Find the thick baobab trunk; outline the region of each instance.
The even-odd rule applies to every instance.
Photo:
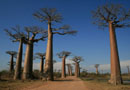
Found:
[[[20,41],[18,53],[16,63],[15,73],[14,77],[15,81],[17,79],[21,79],[21,73],[22,61],[22,57],[23,49],[23,45],[22,38]]]
[[[79,63],[75,63],[75,76],[78,77],[79,77]]]
[[[14,66],[13,55],[11,55],[10,64],[10,70],[8,71],[13,72],[14,70]]]
[[[96,68],[96,74],[98,74],[98,68]]]
[[[64,78],[66,77],[66,73],[65,62],[66,57],[64,56],[63,55],[62,64],[62,73],[61,77]]]
[[[53,34],[51,30],[51,23],[48,23],[48,39],[47,44],[46,55],[45,59],[46,57],[45,64],[45,71],[44,69],[45,75],[46,73],[48,78],[46,78],[50,81],[53,81],[54,80],[53,73]]]
[[[44,60],[45,59],[41,58],[41,62],[40,69],[40,73],[43,73],[44,68],[43,70],[44,63]]]
[[[115,29],[112,23],[113,22],[109,22],[109,27],[110,37],[110,41],[111,55],[111,77],[109,81],[111,83],[117,85],[118,84],[122,84],[122,80],[120,66],[119,58],[118,54],[117,41],[116,40]]]
[[[30,42],[28,43],[26,48],[26,52],[25,55],[26,53],[25,58],[24,66],[23,75],[23,79],[31,79],[32,78],[32,74],[33,66],[32,67],[33,63],[33,42],[32,41],[28,41]]]

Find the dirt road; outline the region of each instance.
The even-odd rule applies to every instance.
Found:
[[[78,78],[72,77],[68,77],[65,79],[57,80],[52,82],[50,81],[44,82],[43,85],[35,86],[35,85],[31,87],[27,87],[24,89],[21,90],[88,90],[86,86],[85,86],[83,81]]]

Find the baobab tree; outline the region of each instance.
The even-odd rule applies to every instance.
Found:
[[[55,23],[58,23],[62,21],[62,17],[61,14],[59,14],[55,8],[41,8],[40,11],[38,11],[32,15],[34,16],[40,20],[42,22],[46,22],[48,25],[48,37],[47,46],[46,53],[45,68],[45,73],[48,74],[48,80],[52,81],[54,80],[53,75],[53,35],[55,34],[64,35],[69,34],[73,34],[77,32],[78,31],[72,30],[71,29],[69,25],[65,25],[59,28],[55,28],[51,26]]]
[[[68,69],[68,76],[70,76],[70,64],[66,64],[66,65]]]
[[[79,67],[79,77],[81,72],[82,67]]]
[[[53,64],[54,64],[58,61],[55,60],[53,60]]]
[[[72,68],[71,64],[67,63],[69,64],[66,64],[68,68],[68,75],[71,76],[72,76]]]
[[[81,56],[76,56],[72,58],[72,62],[73,60],[75,63],[75,76],[78,77],[79,77],[80,74],[79,73],[80,66],[79,63],[84,60],[83,59]]]
[[[12,73],[14,70],[14,57],[16,57],[17,53],[16,51],[6,51],[7,54],[11,55],[10,62],[10,66],[9,71]]]
[[[98,72],[98,68],[100,64],[95,64],[94,66],[96,69],[96,74],[100,73]]]
[[[16,25],[16,27],[12,27],[11,30],[5,29],[5,31],[10,37],[13,43],[14,42],[19,42],[19,47],[16,61],[16,65],[14,77],[15,81],[17,79],[21,79],[21,72],[22,62],[23,48],[23,43],[25,43],[25,38],[26,36],[24,32],[22,30],[21,32],[20,26]]]
[[[66,77],[66,67],[65,69],[66,62],[65,61],[67,57],[72,53],[67,51],[63,51],[59,53],[57,53],[57,56],[60,58],[62,58],[62,70],[61,77],[64,78]]]
[[[70,65],[70,76],[72,76],[72,72],[73,68],[71,64]]]
[[[129,67],[130,66],[126,66],[128,70],[128,74],[130,74]]]
[[[34,43],[40,41],[40,40],[44,41],[47,36],[47,34],[45,30],[41,28],[36,26],[31,26],[33,27],[25,27],[25,31],[27,32],[26,45],[26,51],[24,63],[23,76],[22,78],[25,79],[31,79],[32,77],[33,63],[33,49]],[[40,35],[37,37],[35,36]]]
[[[118,52],[117,43],[115,29],[118,28],[130,27],[130,22],[129,24],[130,16],[130,11],[128,11],[124,8],[123,7],[122,5],[118,4],[108,4],[101,6],[97,8],[98,9],[92,12],[93,16],[93,17],[95,20],[94,24],[98,24],[96,25],[104,27],[109,27],[110,39],[111,56],[111,77],[109,81],[111,83],[116,85],[118,84],[122,84],[122,79],[121,75],[120,64]]]
[[[47,53],[36,53],[36,58],[37,58],[41,59],[40,68],[40,73],[43,73],[44,68],[44,64],[45,54]]]

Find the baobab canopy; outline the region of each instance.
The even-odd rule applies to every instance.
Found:
[[[97,26],[108,27],[108,23],[109,21],[113,21],[114,28],[115,27],[117,28],[130,27],[130,22],[129,24],[130,16],[130,10],[125,9],[123,5],[119,4],[107,4],[100,6],[95,10],[92,11],[93,18],[95,19],[93,23],[99,25]]]

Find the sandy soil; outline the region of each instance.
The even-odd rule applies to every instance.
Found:
[[[36,85],[35,87],[35,85],[27,87],[21,90],[88,90],[83,81],[78,78],[72,77],[67,77],[66,79],[62,79],[51,82],[52,81],[48,81],[44,83],[42,84],[44,85],[40,85],[38,86]]]

